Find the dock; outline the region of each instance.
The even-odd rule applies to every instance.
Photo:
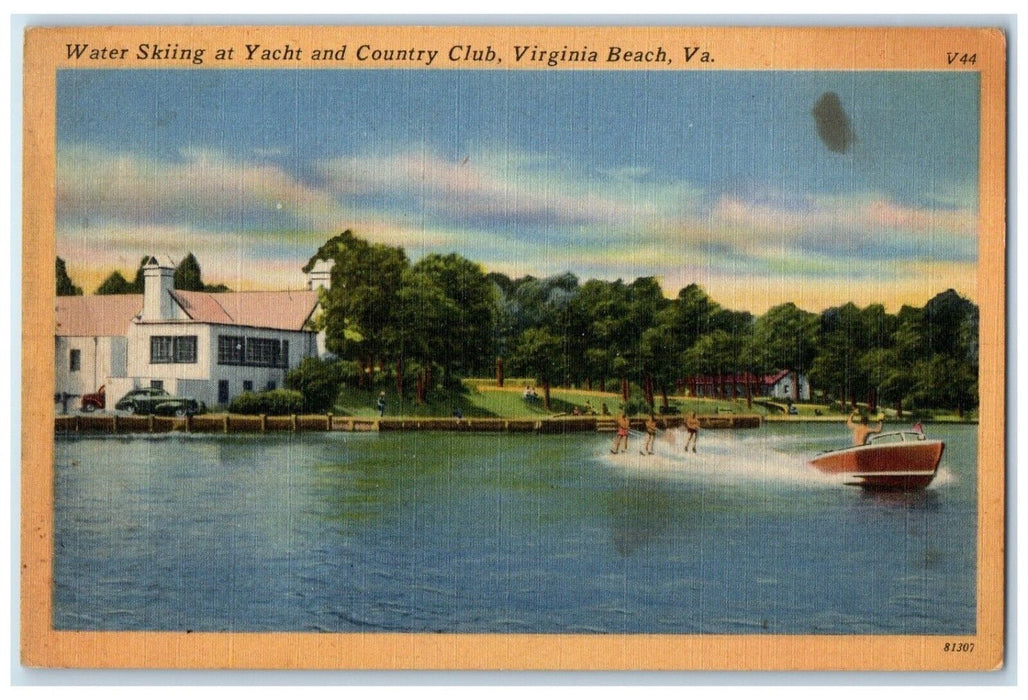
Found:
[[[271,416],[266,415],[212,414],[180,417],[103,414],[76,414],[55,416],[55,433],[59,435],[82,434],[139,434],[181,432],[189,433],[256,434],[290,432],[380,432],[427,431],[558,434],[588,432],[613,433],[616,427],[616,418],[612,416],[568,416],[540,418],[418,418],[414,417],[380,418],[337,416],[332,414]],[[763,417],[753,414],[698,415],[701,429],[747,429],[761,427]],[[657,417],[658,427],[663,430],[680,428],[685,423],[682,416]],[[643,431],[646,420],[643,416],[629,419],[632,429]]]

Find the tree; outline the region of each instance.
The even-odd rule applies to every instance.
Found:
[[[357,383],[362,383],[367,374],[369,390],[374,384],[374,372],[378,364],[395,359],[396,352],[391,343],[392,319],[391,309],[395,309],[404,271],[410,266],[402,248],[370,243],[355,236],[349,229],[325,243],[303,268],[308,272],[318,259],[334,260],[331,275],[331,288],[324,296],[324,319],[327,348],[337,355],[355,360],[364,368]]]
[[[550,386],[553,375],[559,364],[561,352],[561,342],[559,337],[544,328],[529,328],[519,336],[515,350],[513,360],[514,366],[521,371],[534,377],[542,384],[545,409],[551,410]]]
[[[452,304],[455,314],[450,314],[443,320],[444,325],[435,330],[448,338],[443,355],[439,359],[444,371],[444,382],[451,383],[459,376],[469,376],[474,373],[488,373],[493,366],[496,356],[496,324],[498,301],[495,284],[487,278],[481,266],[455,253],[445,255],[429,254],[412,267],[413,272],[432,282]]]
[[[175,267],[173,282],[174,289],[186,291],[226,292],[231,290],[224,284],[211,285],[203,283],[201,268],[195,256],[191,252]]]
[[[683,351],[693,346],[700,337],[711,330],[711,320],[720,308],[698,284],[691,284],[680,290],[673,306],[672,328],[676,335],[679,349]]]
[[[75,286],[67,272],[65,262],[61,257],[56,257],[56,296],[79,296],[83,294],[82,288]]]
[[[860,362],[862,353],[861,340],[863,334],[860,310],[851,302],[843,306],[827,309],[820,315],[818,335],[818,353],[810,366],[810,381],[824,388],[827,394],[837,390],[841,407],[845,410],[847,403],[855,404],[857,395],[865,392],[868,386],[866,373]]]
[[[397,390],[401,395],[404,390],[404,377],[408,371],[413,371],[416,377],[415,396],[417,403],[424,403],[434,367],[440,367],[437,359],[452,352],[452,337],[439,330],[456,325],[460,311],[455,302],[448,298],[433,278],[424,272],[409,269],[404,272],[394,314],[394,341],[399,354],[397,361]]]
[[[700,337],[683,355],[683,365],[693,374],[715,375],[723,379],[726,375],[733,376],[738,373],[746,339],[744,335],[731,333],[726,330],[718,328]],[[735,398],[735,381],[730,384],[731,394],[725,398]],[[727,390],[723,382],[719,390],[723,396]]]
[[[671,314],[666,311],[659,314],[654,325],[644,331],[640,339],[639,348],[640,363],[646,378],[650,378],[655,387],[644,380],[644,395],[648,404],[653,408],[654,402],[654,388],[659,389],[664,409],[669,407],[668,391],[679,375],[680,370],[679,355],[676,345],[676,339],[672,323],[673,319]]]
[[[145,289],[145,280],[143,267],[151,257],[145,255],[141,260],[132,282],[130,284],[119,271],[112,272],[101,284],[98,288],[95,293],[100,295],[107,294],[143,294]]]
[[[186,291],[204,291],[204,284],[201,277],[201,269],[195,256],[190,252],[176,267],[174,272],[173,285],[175,289]]]
[[[567,314],[569,321],[569,337],[574,339],[570,351],[579,363],[584,359],[585,367],[583,372],[587,378],[598,378],[601,390],[605,389],[606,380],[615,376],[624,379],[630,366],[627,358],[640,336],[633,335],[630,319],[630,296],[628,288],[621,280],[610,282],[599,280],[589,280],[579,288],[578,292],[569,304]]]
[[[955,409],[961,418],[965,410],[977,404],[977,374],[969,365],[951,357],[939,353],[914,364],[914,383],[910,393],[915,405]]]
[[[772,308],[756,319],[753,325],[748,355],[753,359],[754,368],[758,373],[767,374],[777,370],[789,369],[804,373],[808,371],[816,354],[817,348],[818,316],[800,309],[792,303],[786,303]]]
[[[976,355],[978,313],[977,308],[973,303],[962,297],[951,288],[929,300],[923,309],[922,320],[922,330],[928,354],[941,354],[953,358],[968,357],[973,351]],[[973,326],[974,333],[969,332]]]
[[[95,293],[99,295],[132,294],[138,293],[119,271],[114,271],[100,284]]]

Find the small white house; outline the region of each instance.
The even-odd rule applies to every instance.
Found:
[[[80,395],[93,392],[104,385],[109,409],[130,389],[157,385],[174,395],[196,398],[210,406],[225,405],[242,392],[282,388],[287,370],[297,367],[303,357],[318,356],[324,344],[311,324],[318,309],[318,286],[329,287],[326,265],[318,267],[317,281],[312,274],[309,290],[207,293],[173,290],[174,267],[152,257],[143,267],[145,282],[143,295],[100,295],[57,298],[56,361],[56,392]]]
[[[810,388],[807,376],[792,370],[783,370],[775,374],[764,378],[764,387],[765,395],[776,399],[798,401],[810,401]]]

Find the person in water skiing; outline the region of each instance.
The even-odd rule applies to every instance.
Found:
[[[653,446],[657,431],[657,425],[654,414],[651,412],[645,424],[645,428],[646,436],[643,448],[640,452],[640,454],[650,455],[654,454]]]
[[[695,411],[691,411],[685,421],[685,425],[688,435],[685,443],[684,450],[688,452],[691,444],[692,448],[692,452],[696,453],[696,448],[698,432],[700,425]]]
[[[630,423],[626,413],[622,411],[617,421],[615,441],[610,452],[616,454],[619,450],[619,445],[621,453],[627,451],[628,445],[628,438]]]

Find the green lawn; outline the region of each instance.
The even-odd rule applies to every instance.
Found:
[[[462,390],[450,392],[433,391],[425,404],[417,405],[410,396],[401,401],[392,387],[386,388],[386,417],[451,417],[458,408],[464,417],[541,418],[571,414],[576,406],[583,415],[591,409],[600,415],[604,403],[610,415],[619,413],[623,405],[620,393],[557,388],[551,388],[551,411],[544,410],[540,387],[535,388],[540,395],[537,400],[524,400],[522,391],[526,385],[535,385],[534,381],[522,378],[513,378],[506,381],[504,389],[498,389],[491,378],[464,379]],[[732,401],[675,396],[670,398],[670,405],[683,414],[694,411],[701,415],[724,413],[747,414],[787,418],[787,404],[781,401],[755,398],[748,408],[744,399]],[[345,388],[338,397],[334,411],[335,415],[372,418],[378,416],[376,403],[380,386],[373,391]],[[842,419],[846,415],[824,403],[796,403],[799,419]],[[919,413],[921,420],[974,422],[977,414],[968,413],[962,420],[946,411]],[[898,421],[894,410],[881,407],[888,422],[914,422],[919,418],[905,412],[903,421]],[[637,388],[633,387],[632,399],[637,405],[642,403]],[[657,396],[658,413],[661,399]]]
[[[417,405],[409,396],[400,401],[394,390],[386,390],[386,416],[450,417],[458,408],[465,417],[538,418],[571,414],[576,406],[583,415],[591,410],[600,415],[605,403],[609,413],[616,416],[623,404],[619,393],[557,388],[551,389],[551,411],[546,411],[543,405],[541,388],[536,388],[540,398],[527,401],[523,396],[524,385],[533,383],[523,380],[511,380],[501,389],[496,388],[494,380],[465,380],[462,391],[445,394],[439,391],[433,392],[425,404]],[[755,404],[748,411],[744,401],[728,401],[674,397],[669,402],[682,413],[694,410],[699,414],[731,413],[767,413]],[[376,405],[379,388],[374,391],[361,391],[345,388],[337,399],[335,414],[359,417],[377,417]]]

